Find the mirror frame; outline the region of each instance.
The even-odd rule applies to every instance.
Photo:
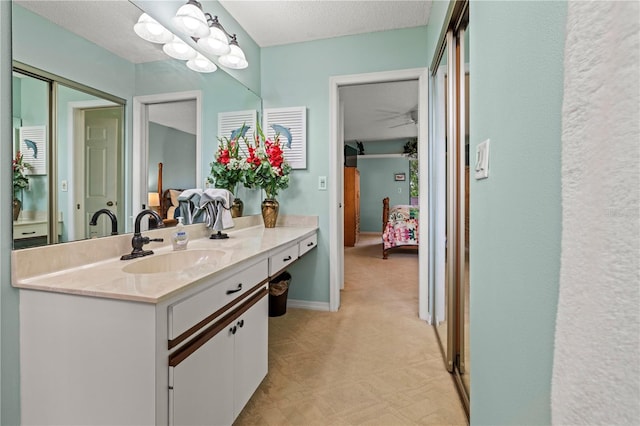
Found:
[[[49,178],[47,187],[48,193],[48,219],[47,230],[48,234],[47,245],[60,243],[58,236],[58,228],[57,213],[51,213],[59,211],[58,188],[58,149],[59,145],[57,115],[57,110],[51,111],[52,106],[57,105],[58,89],[60,85],[100,98],[105,102],[109,102],[116,106],[123,108],[122,122],[119,130],[123,138],[121,145],[118,149],[122,151],[126,148],[125,134],[127,125],[126,116],[127,101],[122,98],[39,68],[24,63],[16,60],[12,60],[12,71],[44,81],[51,86],[50,98],[48,102],[51,115],[47,124],[48,130],[47,141],[47,150],[49,154],[47,158],[47,165]],[[124,180],[119,180],[118,187],[119,199],[126,201]],[[69,158],[76,154],[74,146],[72,146],[73,154],[68,154]],[[77,189],[74,184],[74,196],[76,195]],[[121,165],[124,170],[124,157]],[[76,179],[77,173],[71,175]]]
[[[131,167],[132,173],[132,205],[130,211],[134,214],[147,204],[149,166],[148,161],[148,149],[149,145],[148,134],[148,105],[168,102],[196,100],[196,187],[203,184],[202,167],[202,90],[189,91],[137,96],[133,96],[133,116],[132,163]],[[127,232],[131,232],[133,228],[133,215],[127,223]]]

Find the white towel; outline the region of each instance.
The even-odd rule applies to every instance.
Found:
[[[220,189],[210,188],[204,190],[201,194],[199,207],[207,212],[207,227],[211,228],[217,231],[233,227],[234,225],[230,210],[234,200],[233,194],[229,191],[225,189]]]
[[[203,192],[202,189],[195,188],[183,191],[177,198],[180,206],[180,213],[183,218],[183,224],[190,224],[195,223],[196,218],[202,213],[199,207],[200,203],[200,199]]]
[[[637,1],[623,2],[571,2],[568,6],[565,58],[562,147],[562,240],[559,296],[557,313],[551,400],[552,423],[559,425],[631,425],[640,422],[640,120],[640,5]]]

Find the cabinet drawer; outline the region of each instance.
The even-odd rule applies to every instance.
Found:
[[[317,235],[315,232],[314,234],[306,238],[299,243],[299,256],[302,256],[317,245]]]
[[[47,223],[37,223],[33,224],[26,224],[14,225],[14,239],[18,239],[38,237],[47,235]]]
[[[233,276],[216,283],[207,289],[168,307],[168,336],[171,341],[194,326],[221,308],[237,299],[258,284],[268,278],[268,264],[266,259],[241,271]]]
[[[278,272],[286,267],[290,264],[297,260],[298,256],[298,244],[290,246],[280,251],[273,255],[269,259],[269,275],[274,276]]]

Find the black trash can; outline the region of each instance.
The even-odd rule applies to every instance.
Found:
[[[276,317],[281,316],[286,313],[288,290],[291,279],[291,275],[285,271],[270,281],[269,286],[269,317]]]

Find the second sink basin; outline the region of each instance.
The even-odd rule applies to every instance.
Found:
[[[175,251],[168,253],[148,256],[127,265],[123,267],[123,271],[127,273],[138,274],[148,274],[176,272],[202,265],[215,266],[218,264],[218,259],[224,255],[224,252],[219,250],[189,250],[185,251]]]

